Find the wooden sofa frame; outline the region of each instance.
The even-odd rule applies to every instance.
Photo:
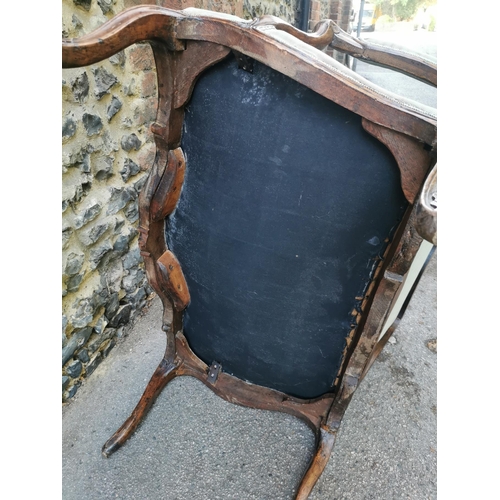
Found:
[[[249,407],[286,412],[305,421],[317,436],[317,449],[298,489],[296,499],[307,499],[329,459],[343,415],[356,389],[394,330],[394,325],[381,337],[381,332],[423,238],[436,244],[437,119],[431,109],[390,93],[370,83],[319,50],[329,45],[352,56],[391,68],[436,86],[436,65],[415,54],[358,40],[346,34],[331,21],[320,22],[313,33],[305,33],[270,15],[250,22],[232,16],[194,9],[178,11],[147,5],[125,10],[92,33],[75,40],[63,40],[63,67],[70,68],[96,63],[137,42],[149,40],[154,54],[158,79],[158,109],[156,121],[152,126],[157,152],[146,183],[140,195],[139,244],[149,282],[162,301],[164,310],[162,325],[167,337],[166,352],[133,413],[102,448],[106,457],[120,448],[136,428],[161,391],[176,376],[189,375],[197,378],[225,400]],[[311,400],[296,398],[273,389],[252,384],[223,372],[215,362],[210,367],[193,353],[183,334],[183,312],[190,302],[190,295],[179,261],[167,247],[165,239],[165,219],[176,207],[184,180],[185,164],[181,141],[184,112],[198,77],[208,68],[227,57],[232,52],[243,66],[256,60],[291,78],[341,106],[361,115],[363,128],[387,147],[394,157],[400,170],[402,189],[409,207],[376,270],[356,316],[333,390]]]

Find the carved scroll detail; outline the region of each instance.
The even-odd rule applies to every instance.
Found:
[[[219,56],[226,50],[232,49],[266,64],[333,101],[370,120],[419,139],[433,146],[436,139],[436,119],[434,113],[425,107],[398,97],[371,84],[321,52],[312,52],[299,41],[318,47],[325,46],[331,38],[332,31],[339,29],[329,20],[320,23],[313,34],[303,33],[284,22],[271,17],[252,22],[246,22],[232,16],[221,14],[214,15],[197,9],[175,11],[152,5],[144,5],[128,9],[105,23],[94,32],[76,40],[63,40],[63,67],[76,67],[96,63],[137,42],[147,40],[152,42],[160,83],[167,86],[159,89],[159,104],[165,104],[163,96],[168,94],[173,103],[172,109],[164,113],[159,113],[157,130],[167,143],[169,150],[180,146],[180,134],[174,135],[174,129],[180,130],[177,124],[182,122],[182,106],[190,91],[188,86],[185,91],[178,86],[171,94],[168,80],[159,66],[166,51],[172,55],[164,65],[166,70],[180,76],[183,71],[176,64],[181,61],[188,62],[188,58],[179,57],[196,41],[224,46]],[[403,72],[412,73],[401,68],[397,58],[403,53],[393,54],[394,50],[388,47],[371,48],[370,59]],[[297,39],[297,47],[269,35],[279,30],[288,32]],[[190,60],[198,67],[208,52]],[[368,52],[363,48],[363,57],[368,60]],[[155,50],[154,45],[161,45],[164,50]],[[358,52],[360,43],[352,42]],[[405,54],[410,61],[414,59],[413,55]],[[188,70],[187,81],[193,75]]]
[[[352,36],[341,29],[338,25],[331,21],[334,34],[333,39],[331,44],[334,49],[365,61],[371,62],[385,67],[390,68],[437,87],[437,66],[434,61],[427,58],[420,54],[409,51],[407,48],[386,44],[380,41],[374,42],[370,40],[362,40]]]
[[[376,42],[361,40],[343,31],[334,21],[327,19],[317,23],[312,33],[306,33],[294,27],[290,24],[274,16],[266,15],[254,21],[251,26],[254,27],[273,26],[278,30],[285,31],[300,40],[312,46],[322,50],[331,44],[334,49],[360,59],[390,68],[437,87],[437,65],[431,60],[418,53],[410,52],[407,48]]]
[[[151,221],[158,221],[163,219],[173,211],[178,201],[184,179],[185,169],[185,159],[181,148],[177,148],[168,152],[168,158],[166,168],[156,190],[150,206],[150,215]]]
[[[272,26],[279,30],[284,31],[294,36],[300,40],[312,46],[321,50],[328,46],[332,42],[334,35],[334,26],[336,26],[334,22],[330,20],[323,20],[316,24],[314,31],[311,33],[307,33],[298,29],[281,19],[271,15],[264,15],[254,21],[251,26],[253,27]]]
[[[172,252],[167,249],[157,261],[158,271],[158,281],[162,291],[168,295],[171,299],[174,307],[177,311],[182,311],[190,304],[190,296],[187,284],[179,262]]]
[[[195,12],[180,12],[149,5],[136,7],[123,12],[92,33],[77,40],[63,40],[63,67],[75,67],[91,64],[106,58],[138,41],[152,40],[158,78],[159,107],[156,122],[152,129],[157,147],[156,159],[140,197],[140,247],[149,281],[164,304],[163,327],[167,334],[167,352],[133,414],[105,446],[106,456],[116,450],[131,434],[165,384],[175,376],[191,374],[207,384],[207,366],[192,353],[182,334],[182,312],[190,302],[189,290],[179,262],[172,252],[165,247],[164,219],[176,206],[184,179],[185,161],[180,147],[184,109],[199,74],[234,50],[260,61],[363,117],[363,127],[389,148],[398,163],[404,193],[410,204],[415,202],[434,158],[423,148],[424,142],[435,145],[437,124],[434,115],[416,104],[403,102],[363,80],[345,68],[339,68],[331,58],[298,42],[293,46],[269,35],[275,30],[281,30],[314,47],[323,48],[331,42],[334,48],[364,59],[371,60],[428,81],[435,77],[435,68],[428,64],[422,76],[416,69],[420,63],[413,55],[363,42],[348,36],[331,21],[320,22],[312,34],[304,33],[277,18],[266,16],[252,23],[219,14],[211,17]],[[366,310],[357,324],[353,347],[346,354],[337,390],[314,400],[298,400],[280,392],[250,384],[221,372],[216,383],[210,385],[211,389],[227,401],[251,407],[284,411],[305,420],[318,436],[318,449],[299,489],[297,498],[306,499],[326,464],[345,410],[362,377],[392,302],[410,265],[421,238],[411,226],[411,218],[409,214],[403,220],[365,300]],[[422,216],[417,225],[423,234],[431,225],[428,221],[434,178],[431,173],[416,208]]]
[[[135,43],[145,40],[151,40],[160,39],[166,43],[169,50],[184,50],[184,43],[176,38],[175,33],[176,20],[183,15],[176,11],[152,5],[144,5],[127,9],[108,21],[91,33],[74,40],[62,40],[62,62],[63,68],[72,68],[92,64],[107,58]]]
[[[426,173],[430,167],[432,159],[429,154],[424,148],[422,143],[413,138],[369,121],[363,118],[362,125],[364,129],[387,146],[396,159],[401,175],[401,183],[404,194],[407,200],[413,204],[420,190],[425,178]]]

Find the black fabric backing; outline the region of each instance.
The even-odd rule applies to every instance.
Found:
[[[187,163],[185,181],[177,209],[167,220],[167,242],[180,262],[188,284],[192,300],[184,315],[185,334],[194,352],[208,364],[215,360],[221,363],[223,370],[245,380],[303,398],[316,397],[330,390],[337,374],[352,320],[351,312],[371,279],[377,257],[385,248],[387,238],[397,225],[407,205],[401,190],[399,170],[390,152],[362,129],[360,117],[266,66],[255,62],[253,75],[239,68],[234,58],[214,66],[200,78],[186,111],[182,143]]]

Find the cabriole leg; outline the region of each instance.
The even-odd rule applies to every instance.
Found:
[[[102,453],[105,457],[108,457],[122,446],[135,430],[154,402],[163,389],[177,374],[178,365],[163,359],[154,373],[147,386],[138,404],[130,416],[124,423],[103,446]]]
[[[309,467],[302,480],[296,496],[296,500],[307,500],[312,490],[323,471],[330,457],[336,438],[337,430],[328,428],[329,427],[323,425],[320,429],[319,437],[316,452]]]

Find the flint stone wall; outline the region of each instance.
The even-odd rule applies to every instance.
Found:
[[[144,307],[152,291],[147,282],[143,262],[138,250],[138,195],[146,179],[147,172],[154,160],[155,146],[149,127],[155,118],[157,94],[155,65],[149,44],[144,43],[135,45],[100,63],[88,67],[62,70],[62,169],[63,173],[62,194],[62,364],[63,370],[62,383],[63,401],[72,398],[85,377],[90,375],[126,332],[124,328]],[[224,12],[248,19],[271,13],[297,26],[300,0],[157,0],[63,0],[62,34],[64,38],[76,38],[91,32],[125,8],[142,4],[155,4],[175,9],[194,7]],[[319,19],[331,17],[333,5],[336,14],[340,12],[338,0],[313,0],[311,4],[311,30]]]

